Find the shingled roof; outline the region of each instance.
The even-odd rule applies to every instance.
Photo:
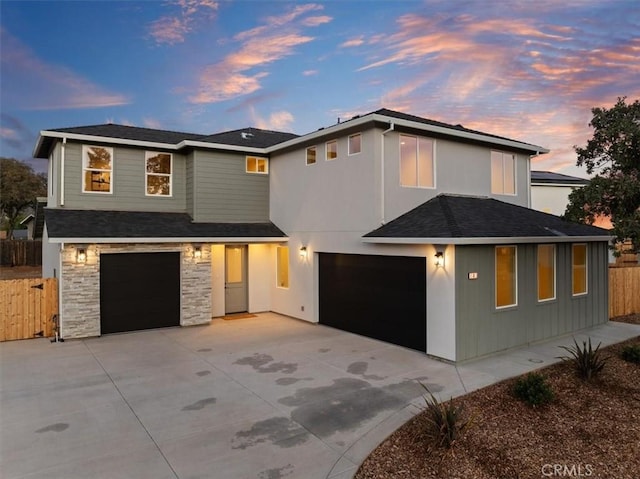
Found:
[[[604,241],[609,240],[609,231],[592,226],[565,221],[560,217],[486,197],[461,196],[441,194],[381,227],[365,235],[364,238],[377,239],[417,239],[422,238],[455,240],[464,238],[466,243],[473,243],[473,240],[497,238],[555,238],[559,241],[576,238],[593,238]]]
[[[286,239],[287,235],[271,222],[253,223],[195,223],[187,213],[83,210],[53,209],[45,208],[45,216],[48,235],[52,240],[87,239],[121,239],[126,243],[133,239],[148,239],[197,238],[201,240],[220,238],[279,238]]]
[[[544,171],[539,171],[531,170],[531,183],[534,184],[567,185],[575,185],[580,186],[589,184],[590,180],[586,179],[554,172]]]

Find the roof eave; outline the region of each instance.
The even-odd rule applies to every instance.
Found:
[[[93,244],[120,244],[125,243],[129,244],[144,243],[246,243],[280,243],[289,241],[289,237],[283,237],[149,237],[145,238],[125,237],[49,237],[49,242],[54,243]]]
[[[579,242],[592,242],[609,241],[613,240],[613,236],[542,236],[538,237],[484,237],[448,238],[444,237],[416,238],[366,237],[362,237],[362,242],[366,243],[389,244],[442,244],[465,245],[490,244],[535,243],[556,243]]]
[[[472,141],[487,143],[526,151],[534,155],[549,153],[549,149],[539,146],[525,143],[513,140],[505,139],[487,135],[422,123],[388,116],[377,113],[362,116],[362,117],[334,125],[322,129],[267,148],[267,153],[275,152],[279,150],[289,148],[295,146],[300,143],[305,143],[311,140],[325,136],[336,134],[342,130],[347,128],[351,129],[369,123],[386,123],[413,129],[421,130],[455,138],[460,138]]]

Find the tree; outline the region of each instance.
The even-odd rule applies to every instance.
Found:
[[[586,147],[573,147],[578,155],[577,166],[586,166],[588,175],[597,172],[589,184],[572,192],[564,217],[570,220],[592,224],[598,216],[609,216],[613,226],[612,232],[617,242],[631,241],[634,252],[640,252],[640,99],[628,104],[625,97],[621,97],[611,109],[601,108],[592,108],[593,118],[589,124],[594,130],[593,137],[587,143]]]
[[[35,173],[31,166],[15,159],[7,158],[0,158],[0,217],[6,218],[7,226],[7,238],[12,240],[15,227],[19,218],[27,207],[35,205],[36,197],[46,195],[47,191],[47,182],[46,175],[42,173]]]

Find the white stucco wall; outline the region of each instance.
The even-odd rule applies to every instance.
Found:
[[[430,245],[428,249],[427,258],[427,354],[453,361],[456,359],[455,286],[455,245],[435,246]],[[444,251],[444,267],[436,267],[433,260],[436,251]]]
[[[563,215],[569,202],[569,196],[575,187],[563,185],[531,185],[531,208],[540,211],[556,215]]]
[[[248,311],[252,313],[268,311],[271,309],[270,286],[270,282],[275,282],[275,278],[274,266],[271,253],[273,246],[268,244],[250,244],[248,247]]]

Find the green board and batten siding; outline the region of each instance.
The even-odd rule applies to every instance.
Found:
[[[269,176],[264,174],[246,173],[245,155],[240,153],[196,151],[194,165],[194,220],[200,222],[262,222],[269,221]]]
[[[461,361],[575,331],[606,322],[608,318],[608,259],[606,242],[588,242],[588,294],[572,297],[571,274],[571,243],[556,243],[556,299],[545,302],[537,302],[537,244],[517,244],[518,284],[518,304],[514,307],[497,310],[495,306],[495,247],[491,245],[457,246],[456,251],[456,286],[456,360]],[[467,279],[470,272],[478,272],[478,280]]]
[[[82,193],[82,143],[67,143],[65,154],[65,183],[64,187],[65,201],[65,207],[83,209],[108,209],[124,211],[139,211],[186,212],[186,197],[185,156],[173,153],[172,192],[172,197],[152,196],[147,196],[145,192],[145,151],[162,151],[119,147],[113,146],[112,193]],[[91,146],[100,144],[94,143],[87,143]]]

